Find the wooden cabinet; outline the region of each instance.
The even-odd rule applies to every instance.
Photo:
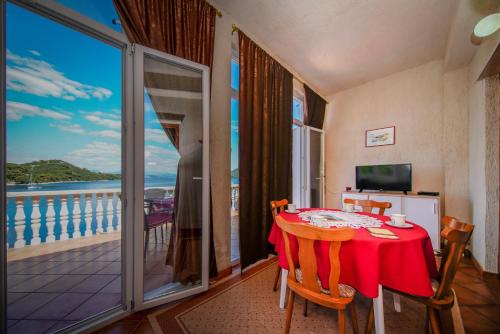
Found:
[[[428,233],[431,239],[434,250],[440,250],[440,202],[439,197],[427,196],[409,195],[386,193],[362,193],[344,192],[342,195],[342,203],[345,198],[358,199],[364,200],[368,199],[381,202],[391,202],[392,208],[385,211],[385,215],[396,213],[406,214],[407,220],[424,228]],[[360,207],[355,209],[361,210]]]

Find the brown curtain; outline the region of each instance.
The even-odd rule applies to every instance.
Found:
[[[267,240],[272,224],[272,215],[270,209],[270,201],[290,197],[291,193],[291,147],[293,75],[271,57],[244,34],[239,31],[239,52],[240,74],[239,99],[239,156],[240,202],[239,214],[240,230],[240,260],[242,269],[267,256],[272,250]]]
[[[304,84],[307,108],[304,120],[304,124],[315,128],[322,129],[323,127],[324,115],[325,115],[326,101],[316,93],[308,86]]]
[[[124,30],[130,42],[140,44],[186,59],[212,67],[215,30],[216,9],[203,0],[113,0],[121,21]]]
[[[212,67],[214,46],[215,32],[216,9],[211,6],[204,0],[113,0],[121,21],[124,30],[130,42],[139,44],[155,49],[186,59]],[[176,255],[168,254],[167,263],[174,262],[174,278],[185,272],[196,269],[187,267],[189,266],[201,268],[201,260],[198,255],[198,241],[192,241],[195,236],[191,235],[183,236],[182,229],[175,225],[173,232],[169,249],[181,247],[177,245],[172,245],[172,241],[182,237],[183,249],[177,253],[183,256],[176,261]],[[210,277],[217,275],[214,244],[210,239]],[[213,219],[211,214],[210,219],[210,238],[212,239]],[[166,134],[170,137],[176,136],[168,130]],[[176,184],[177,189],[180,184]]]

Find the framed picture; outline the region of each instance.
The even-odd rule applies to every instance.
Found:
[[[395,126],[391,126],[393,127],[389,127],[377,129],[367,130],[365,134],[365,146],[368,147],[380,146],[391,145],[395,145]]]

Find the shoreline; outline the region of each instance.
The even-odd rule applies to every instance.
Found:
[[[67,183],[77,183],[96,182],[102,182],[119,181],[122,179],[120,178],[121,179],[105,180],[96,180],[76,181],[57,181],[53,182],[35,183],[28,184],[16,183],[7,183],[6,186],[27,186],[46,185],[54,184]]]

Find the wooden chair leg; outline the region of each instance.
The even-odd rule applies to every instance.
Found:
[[[289,293],[287,309],[287,315],[285,327],[285,334],[288,334],[290,330],[290,327],[292,318],[294,303],[295,294],[290,288]]]
[[[357,319],[356,309],[355,304],[353,299],[349,307],[350,308],[351,320],[354,333],[354,334],[358,334],[359,332],[358,324]]]
[[[154,228],[155,240],[155,244],[157,244],[157,227]]]
[[[371,333],[374,326],[374,309],[373,300],[370,301],[370,305],[367,322],[365,330],[365,334],[369,334]]]
[[[338,312],[338,318],[339,334],[345,334],[346,332],[345,315],[345,310],[341,309],[339,309]]]
[[[437,310],[430,308],[429,313],[431,326],[433,333],[434,334],[441,334],[442,332],[439,314]]]
[[[305,300],[303,312],[303,316],[306,317],[307,317],[308,309],[308,301],[306,298]]]
[[[273,291],[277,291],[278,282],[279,282],[281,274],[281,267],[278,265],[277,273],[276,274],[273,287]]]
[[[160,226],[161,235],[161,239],[163,245],[164,240],[163,225],[162,223]]]

